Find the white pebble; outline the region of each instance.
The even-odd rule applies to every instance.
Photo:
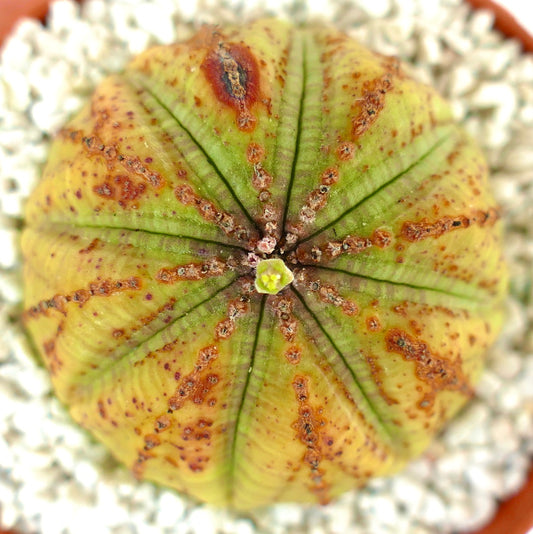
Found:
[[[430,525],[438,525],[446,520],[447,513],[447,509],[441,497],[432,491],[428,491],[423,499],[418,511],[418,515],[422,521]]]
[[[516,388],[511,384],[506,383],[501,389],[498,394],[497,399],[497,406],[502,412],[511,414],[517,410],[520,406],[522,402],[522,396],[519,388]]]
[[[216,534],[217,526],[216,518],[213,512],[208,507],[199,507],[192,510],[188,516],[187,519],[190,525],[193,525],[193,532],[200,532],[203,534]]]
[[[82,12],[83,18],[94,23],[104,23],[109,12],[107,4],[104,0],[85,0],[82,5]]]
[[[476,387],[476,394],[481,398],[489,402],[495,402],[495,397],[502,386],[502,379],[498,375],[487,368],[481,377],[480,381]]]
[[[28,108],[31,102],[31,98],[29,85],[25,75],[20,71],[4,67],[0,69],[0,78],[4,86],[5,94],[4,98],[7,101],[7,105],[13,110],[23,112]]]
[[[391,490],[397,501],[401,503],[409,515],[414,515],[418,510],[427,490],[425,485],[414,477],[410,477],[405,473],[391,480]]]
[[[1,514],[2,523],[2,527],[8,529],[15,527],[16,524],[21,515],[21,511],[17,505],[9,501],[2,501]]]
[[[468,464],[470,465],[465,465],[464,474],[472,489],[472,493],[484,494],[497,497],[499,495],[502,484],[500,473],[495,470],[489,470],[482,466],[475,464]]]
[[[477,80],[474,72],[470,66],[466,64],[461,64],[453,69],[449,77],[449,91],[452,96],[459,96],[463,95],[474,88]]]
[[[530,464],[530,461],[528,455],[517,453],[508,457],[506,467],[503,471],[502,476],[502,496],[514,494],[522,488],[527,478],[528,469]]]
[[[300,523],[302,519],[302,509],[298,506],[287,504],[278,504],[273,507],[270,511],[270,516],[273,522],[283,525],[296,525]]]
[[[469,515],[460,526],[464,531],[469,531],[480,528],[486,524],[491,518],[493,516],[496,509],[496,501],[485,494],[479,493],[474,493],[469,507]]]
[[[445,432],[443,438],[445,443],[450,447],[457,447],[465,443],[472,444],[485,444],[487,440],[488,434],[487,424],[490,417],[490,412],[487,406],[480,402],[476,402],[469,405],[462,414],[453,421]]]
[[[325,509],[323,514],[326,520],[328,527],[327,531],[333,534],[344,534],[349,531],[351,524],[353,524],[354,515],[353,510],[347,507],[339,507],[337,508]],[[390,506],[390,499],[383,498],[382,501],[387,501],[386,506]],[[394,503],[392,503],[393,507]],[[384,511],[386,513],[385,508]]]
[[[72,25],[79,13],[79,8],[77,4],[71,0],[55,0],[50,6],[50,8],[48,16],[50,29],[55,33],[60,33],[64,31],[69,31],[72,27]]]
[[[15,457],[11,447],[2,434],[0,434],[0,468],[7,470],[11,470],[12,468]],[[3,482],[0,477],[0,490],[4,487],[2,486]],[[1,490],[0,493],[0,502],[4,502],[2,500]]]
[[[183,500],[173,493],[167,491],[162,493],[158,500],[156,520],[157,524],[163,528],[170,527],[178,522],[183,516],[185,508]]]
[[[373,18],[380,18],[386,16],[391,9],[391,4],[390,0],[373,0],[370,2],[366,2],[363,4],[363,8],[366,13]]]
[[[31,59],[32,53],[33,51],[31,43],[23,39],[13,37],[6,40],[1,50],[0,58],[3,65],[6,67],[12,68],[16,70],[20,70],[22,66],[27,64]]]
[[[419,52],[421,60],[431,65],[435,64],[440,61],[441,55],[441,46],[438,37],[430,33],[422,34],[419,45],[420,47]]]
[[[160,6],[149,4],[141,4],[134,12],[135,21],[141,29],[147,32],[155,38],[160,44],[171,44],[176,38],[172,17],[169,11]]]
[[[76,464],[74,468],[74,477],[80,484],[84,488],[89,489],[94,487],[99,477],[99,473],[97,471],[95,466],[91,463],[85,460],[79,460]]]
[[[488,10],[483,9],[479,9],[472,13],[468,26],[470,31],[472,35],[482,37],[489,31],[492,26],[494,22],[495,17],[494,13]]]

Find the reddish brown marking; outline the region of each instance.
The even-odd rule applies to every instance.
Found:
[[[299,213],[299,220],[303,225],[312,223],[315,219],[317,212],[326,206],[330,190],[330,184],[334,184],[338,179],[338,171],[334,168],[329,168],[321,174],[321,184],[307,195],[306,201]]]
[[[381,322],[380,322],[378,317],[374,316],[373,316],[366,318],[366,323],[367,329],[371,332],[377,332],[381,331],[382,327]]]
[[[369,355],[365,355],[365,358],[368,364],[374,383],[378,389],[379,393],[386,403],[388,405],[398,404],[397,400],[389,396],[385,390],[383,383],[384,370],[378,363],[376,358]]]
[[[213,426],[213,422],[211,419],[203,418],[199,418],[196,422],[191,425],[185,427],[182,432],[181,437],[183,441],[189,441],[193,440],[199,442],[197,441],[210,440],[211,438],[211,432],[209,429]]]
[[[273,181],[272,175],[265,170],[260,163],[256,163],[254,166],[252,178],[252,184],[254,188],[260,191],[268,189],[271,185]]]
[[[88,289],[82,289],[74,291],[66,295],[56,295],[49,299],[42,300],[35,306],[33,306],[23,312],[23,319],[36,318],[42,315],[48,316],[50,310],[55,310],[64,315],[67,313],[66,308],[67,303],[72,302],[77,303],[80,308],[92,297],[107,297],[120,292],[131,290],[137,290],[141,289],[142,285],[141,279],[137,277],[132,277],[122,280],[108,280],[98,281],[90,283]]]
[[[327,304],[331,304],[343,310],[343,313],[349,316],[356,316],[359,312],[359,308],[356,303],[341,296],[338,291],[333,285],[324,283],[320,280],[316,278],[312,278],[306,270],[302,269],[296,273],[296,281],[301,284],[303,284],[306,289],[316,294],[321,301]]]
[[[169,416],[165,414],[160,416],[156,419],[154,426],[154,430],[156,433],[160,433],[165,431],[171,426],[172,422]]]
[[[302,355],[302,351],[300,347],[296,345],[292,345],[286,350],[285,355],[286,358],[288,362],[294,365],[298,364],[301,360]]]
[[[177,199],[181,204],[194,206],[200,214],[206,221],[215,223],[226,235],[237,238],[238,240],[247,241],[248,248],[252,248],[248,241],[253,241],[255,236],[250,236],[249,232],[243,227],[236,224],[233,216],[226,212],[218,210],[214,204],[196,194],[188,184],[180,184],[174,191]]]
[[[105,145],[101,139],[96,135],[81,137],[80,132],[76,132],[76,140],[80,139],[84,148],[89,155],[102,157],[106,160],[108,169],[112,169],[116,164],[120,164],[125,169],[141,177],[148,183],[157,189],[161,189],[166,183],[162,176],[157,172],[152,170],[144,163],[136,156],[124,156],[119,153],[115,145]],[[95,130],[99,128],[97,123]]]
[[[94,238],[91,242],[87,247],[79,250],[79,254],[87,254],[91,252],[96,249],[101,242],[98,238]]]
[[[215,329],[215,340],[227,339],[232,335],[235,329],[235,324],[236,320],[248,312],[250,308],[248,303],[249,297],[244,294],[239,297],[230,301],[228,305],[227,313],[227,317],[218,323]]]
[[[348,235],[341,241],[331,241],[318,246],[305,243],[297,247],[296,252],[296,256],[299,263],[304,265],[315,264],[332,261],[342,254],[358,254],[371,247],[374,243],[371,239],[355,236]]]
[[[137,457],[132,468],[132,472],[135,478],[139,480],[142,478],[144,471],[146,462],[151,459],[155,457],[154,453],[148,450],[144,450],[144,446],[143,449],[137,451]]]
[[[225,43],[219,40],[207,54],[201,65],[202,70],[211,86],[217,99],[224,104],[236,110],[236,122],[239,129],[243,131],[250,132],[255,129],[257,119],[251,114],[250,109],[253,104],[259,100],[260,76],[257,62],[247,46],[236,43]]]
[[[339,170],[335,167],[329,167],[322,173],[320,178],[323,185],[329,186],[333,185],[338,182],[339,176]]]
[[[474,392],[463,373],[461,367],[461,357],[454,362],[446,359],[440,358],[433,354],[426,342],[418,338],[411,336],[406,332],[394,327],[385,334],[385,338],[387,351],[399,354],[407,361],[413,361],[415,365],[415,373],[418,379],[429,387],[429,391],[425,392],[419,404],[419,408],[429,409],[433,407],[437,393],[443,390],[458,391],[467,396],[473,396]]]
[[[376,229],[373,233],[370,239],[373,245],[378,247],[382,249],[386,248],[391,245],[392,241],[392,235],[388,231],[380,229]]]
[[[338,145],[336,150],[336,154],[339,160],[343,161],[347,161],[351,160],[354,156],[355,152],[355,145],[350,142],[344,142]]]
[[[306,451],[302,459],[304,463],[309,466],[311,482],[309,487],[310,491],[316,495],[320,504],[325,505],[330,501],[329,493],[330,485],[324,479],[325,471],[319,467],[323,457],[322,444],[323,431],[327,421],[321,417],[321,409],[317,409],[312,406],[309,400],[309,380],[307,377],[296,375],[292,383],[298,405],[298,417],[291,427],[296,431],[296,435],[300,442],[306,447]]]
[[[145,444],[144,449],[146,450],[150,450],[160,445],[161,441],[159,437],[155,434],[149,434],[144,437]]]
[[[164,313],[172,311],[176,302],[176,298],[172,296],[169,300],[148,315],[138,318],[134,326],[127,332],[123,329],[117,329],[112,332],[113,337],[120,337],[123,343],[132,338],[133,334],[145,326],[149,324]],[[174,347],[174,343],[169,343],[160,349],[161,352],[170,351]],[[163,322],[167,322],[171,320],[171,315],[167,313],[166,317],[162,318]]]
[[[265,151],[263,147],[257,143],[253,142],[247,146],[246,156],[248,161],[253,164],[257,164],[263,161],[265,157]]]
[[[367,131],[377,119],[384,106],[386,93],[392,89],[392,79],[390,73],[387,73],[378,79],[363,81],[363,89],[361,97],[356,100],[354,106],[358,111],[357,115],[352,118],[352,135],[355,140]]]
[[[196,281],[215,276],[219,276],[228,270],[227,262],[214,258],[204,263],[192,263],[180,265],[170,268],[161,268],[157,273],[155,278],[158,282],[166,284],[173,284],[182,281]]]
[[[45,363],[50,372],[53,377],[62,369],[63,365],[62,359],[58,356],[57,349],[57,340],[63,331],[64,326],[64,322],[62,321],[57,328],[55,337],[43,343],[43,354]]]
[[[469,216],[464,215],[456,216],[445,216],[435,221],[431,221],[425,218],[418,222],[404,222],[399,236],[410,242],[417,242],[430,237],[437,238],[448,232],[467,228],[474,224],[482,227],[494,225],[500,217],[499,209],[494,208],[490,208],[486,211],[476,210]]]
[[[94,185],[92,189],[99,197],[109,200],[115,200],[122,208],[126,208],[130,206],[135,209],[139,207],[135,201],[145,193],[146,189],[146,184],[133,182],[128,176],[121,175],[117,175],[112,178],[109,177],[102,183]]]
[[[297,331],[297,327],[298,323],[293,315],[294,301],[290,296],[285,296],[277,295],[272,298],[272,307],[279,321],[279,327],[282,334],[286,341],[293,342]]]
[[[203,376],[205,371],[211,366],[212,362],[218,358],[219,354],[218,349],[216,345],[211,345],[200,350],[195,366],[193,371],[180,380],[174,394],[168,401],[168,408],[173,411],[180,409],[187,400],[190,400],[196,404],[202,404],[205,400],[208,393],[219,383],[219,377],[215,374],[210,374]]]
[[[219,340],[228,339],[233,333],[235,329],[235,323],[229,319],[224,319],[218,323],[215,329],[215,340]]]
[[[97,403],[98,412],[100,416],[102,419],[106,419],[107,417],[107,415],[104,404],[102,400],[98,400]]]

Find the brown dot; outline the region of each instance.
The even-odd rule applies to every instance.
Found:
[[[338,158],[342,161],[347,161],[352,159],[354,155],[355,151],[355,147],[353,143],[349,142],[342,142],[337,148],[336,153]]]
[[[253,142],[248,145],[246,153],[247,160],[251,163],[254,164],[260,163],[264,159],[265,155],[265,151],[263,147],[257,143]]]
[[[339,177],[339,174],[338,170],[334,167],[329,167],[331,168],[328,168],[322,173],[321,178],[321,184],[329,186],[334,184],[338,182]]]
[[[367,329],[372,332],[378,332],[382,329],[381,324],[378,317],[374,316],[370,316],[366,320]]]
[[[285,356],[288,362],[292,364],[297,364],[301,361],[302,352],[300,348],[296,346],[292,346],[286,351]]]

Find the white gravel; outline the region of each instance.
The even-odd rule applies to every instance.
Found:
[[[473,13],[459,0],[326,0],[307,5],[296,0],[261,1],[201,0],[87,0],[81,9],[70,0],[59,0],[53,5],[46,28],[31,19],[20,22],[1,52],[0,71],[0,524],[26,533],[55,534],[221,534],[433,534],[472,529],[489,520],[499,500],[521,488],[533,453],[533,56],[520,55],[519,46],[491,30],[492,15],[482,11]],[[347,494],[326,508],[278,505],[246,517],[190,503],[187,499],[147,483],[139,483],[71,421],[62,406],[53,398],[46,373],[35,361],[17,319],[20,299],[18,235],[22,204],[39,176],[52,133],[75,111],[94,86],[105,74],[121,69],[129,57],[155,42],[166,43],[187,37],[200,23],[242,20],[266,13],[277,14],[296,20],[317,17],[326,18],[378,51],[399,56],[412,64],[417,77],[434,85],[451,100],[457,117],[480,142],[490,162],[495,193],[506,214],[506,251],[512,274],[511,294],[508,300],[509,319],[503,335],[488,357],[488,368],[479,386],[477,396],[422,458],[412,463],[404,473],[389,479],[375,480],[364,490]]]

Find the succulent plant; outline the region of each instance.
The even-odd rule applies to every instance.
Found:
[[[393,473],[426,448],[435,434],[472,397],[487,348],[500,330],[507,275],[502,258],[500,212],[488,190],[487,167],[479,150],[453,119],[450,108],[433,89],[412,79],[397,59],[374,53],[337,31],[323,27],[296,28],[278,20],[259,20],[243,27],[205,27],[185,43],[151,48],[101,83],[84,109],[56,136],[42,180],[28,201],[23,239],[25,291],[24,320],[51,375],[56,393],[79,422],[138,476],[175,488],[200,500],[244,510],[278,501],[327,502],[346,490],[361,486],[371,477]]]

